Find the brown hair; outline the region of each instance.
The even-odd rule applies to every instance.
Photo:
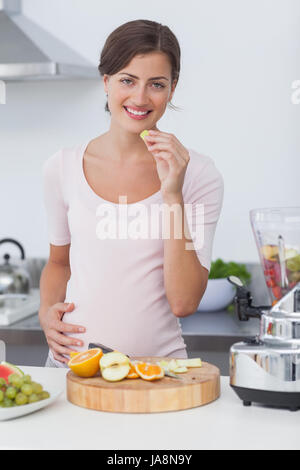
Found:
[[[113,75],[128,65],[134,56],[159,51],[165,53],[169,58],[171,65],[171,71],[172,85],[174,80],[178,82],[180,70],[180,59],[181,53],[179,44],[177,39],[169,27],[153,21],[147,20],[134,20],[121,25],[112,32],[107,38],[101,53],[100,62],[98,67],[101,77],[105,74],[109,75]],[[104,110],[110,112],[107,101]],[[179,109],[171,103],[168,105],[173,109]]]

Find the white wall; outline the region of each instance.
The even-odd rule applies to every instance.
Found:
[[[173,102],[184,110],[180,112],[168,110],[158,126],[163,130],[174,133],[183,144],[211,156],[222,173],[225,181],[225,194],[223,210],[216,233],[213,256],[240,261],[258,261],[248,214],[251,208],[269,206],[299,205],[300,145],[299,129],[300,107],[291,103],[291,83],[300,77],[300,0],[197,0],[193,1],[153,0],[149,3],[138,0],[104,2],[97,0],[23,0],[23,11],[31,19],[58,37],[96,65],[107,35],[120,24],[135,19],[149,19],[167,24],[177,36],[182,50],[182,71]],[[0,208],[0,238],[11,237],[20,240],[24,246],[28,257],[48,256],[46,219],[42,200],[41,171],[44,160],[62,146],[80,143],[106,131],[109,125],[109,118],[104,111],[105,95],[100,81],[7,83],[7,105],[0,105]],[[5,249],[0,247],[0,258]]]

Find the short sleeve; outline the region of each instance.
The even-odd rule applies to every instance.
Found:
[[[48,227],[48,235],[49,243],[60,246],[71,243],[71,237],[69,227],[67,214],[68,210],[68,206],[63,195],[62,179],[62,160],[63,152],[60,150],[47,159],[43,166],[43,189],[44,203],[46,211]]]
[[[211,158],[207,164],[193,175],[193,180],[190,186],[188,201],[190,208],[188,223],[190,230],[190,234],[193,241],[194,249],[201,264],[210,272],[211,260],[214,237],[217,224],[220,214],[222,208],[224,192],[224,183],[222,175],[215,166]]]

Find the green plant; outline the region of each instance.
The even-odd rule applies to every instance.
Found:
[[[245,285],[251,281],[251,275],[244,264],[240,264],[235,262],[225,262],[219,258],[211,263],[211,267],[209,275],[209,279],[215,279],[226,278],[231,275],[238,276]]]

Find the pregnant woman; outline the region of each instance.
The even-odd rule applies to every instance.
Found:
[[[87,349],[90,342],[97,342],[132,356],[167,356],[177,358],[187,358],[186,346],[183,340],[179,319],[195,312],[205,291],[210,268],[213,239],[223,200],[223,180],[212,159],[184,146],[175,135],[158,129],[157,124],[169,106],[179,79],[180,67],[180,47],[176,37],[168,27],[149,20],[136,20],[123,24],[109,35],[102,50],[99,68],[107,98],[105,109],[110,115],[110,126],[107,132],[79,145],[62,148],[46,160],[43,170],[44,198],[48,221],[50,250],[49,259],[42,273],[40,284],[41,298],[39,316],[49,347],[47,366],[66,367],[71,351],[81,351]]]

